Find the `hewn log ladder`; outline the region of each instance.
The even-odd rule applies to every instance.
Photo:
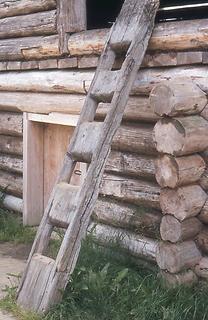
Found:
[[[78,124],[70,143],[65,157],[63,166],[51,196],[35,239],[21,283],[18,294],[18,304],[25,308],[34,310],[38,312],[44,312],[61,298],[61,293],[66,286],[67,282],[75,267],[79,253],[82,239],[85,235],[93,208],[97,199],[101,180],[107,158],[109,154],[112,140],[121,122],[130,91],[144,56],[154,25],[155,15],[159,5],[159,0],[125,0],[121,12],[111,30],[83,108]],[[48,245],[53,228],[59,226],[66,227],[66,232],[58,254],[55,260],[44,256]],[[81,187],[70,186],[70,180],[77,162],[88,163],[88,170],[84,181]],[[110,103],[107,114],[103,122],[95,122],[95,116],[99,102]],[[121,69],[116,70],[114,65],[115,59],[120,51],[127,52]]]

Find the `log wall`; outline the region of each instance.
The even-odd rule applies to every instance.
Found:
[[[133,255],[158,264],[166,281],[172,284],[196,281],[197,277],[208,277],[204,267],[208,264],[208,258],[200,258],[208,252],[208,205],[207,196],[208,184],[207,171],[208,157],[205,151],[208,147],[206,136],[208,113],[207,109],[208,77],[207,33],[208,19],[194,21],[170,22],[157,25],[152,36],[142,67],[134,84],[125,112],[122,124],[115,137],[101,186],[100,196],[93,214],[93,220],[96,224],[94,231],[99,241],[104,245],[110,240],[122,239],[121,245]],[[75,19],[73,25],[63,20],[64,0],[62,5],[54,0],[31,0],[8,1],[8,7],[3,6],[4,1],[0,1],[0,187],[6,194],[4,205],[19,212],[22,212],[22,156],[23,152],[22,135],[22,112],[30,112],[42,114],[59,113],[79,114],[88,90],[106,38],[108,30],[91,30],[85,31],[86,21]],[[97,111],[97,119],[104,119],[108,106],[101,103]],[[10,20],[17,24],[20,18],[23,28],[10,28]],[[122,62],[120,57],[114,66],[115,70]],[[43,15],[45,24],[38,23]]]

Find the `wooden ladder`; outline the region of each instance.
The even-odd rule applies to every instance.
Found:
[[[65,156],[63,166],[52,193],[40,225],[19,287],[17,299],[18,304],[27,309],[42,313],[47,311],[50,306],[58,302],[76,265],[81,245],[81,240],[85,237],[91,214],[99,193],[99,187],[113,138],[121,122],[125,107],[132,87],[143,59],[154,25],[155,16],[159,5],[159,0],[126,0],[116,21],[112,27],[93,80],[77,125]],[[67,228],[57,256],[55,260],[45,256],[54,226]],[[71,185],[70,180],[77,162],[87,163],[88,167],[85,179],[80,187]],[[96,111],[100,102],[108,103],[107,113],[103,122],[95,122]],[[121,52],[125,53],[125,58],[120,69],[115,70],[115,61]]]

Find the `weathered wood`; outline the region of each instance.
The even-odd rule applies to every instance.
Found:
[[[202,176],[205,172],[206,165],[204,159],[199,155],[193,155],[181,157],[175,157],[168,155],[162,155],[155,160],[155,165],[156,179],[159,185],[164,188],[165,187],[174,188],[178,187],[182,185],[190,184],[198,181]]]
[[[38,65],[40,70],[45,69],[57,69],[58,67],[58,63],[57,59],[46,59],[48,60],[43,60],[38,62]]]
[[[23,132],[23,122],[22,115],[20,114],[9,112],[0,112],[0,134],[7,135],[18,136],[22,136]]]
[[[10,154],[20,155],[21,156],[23,152],[23,147],[22,138],[20,137],[16,137],[10,136],[0,135],[0,147],[1,153]]]
[[[208,103],[203,110],[202,109],[201,115],[204,119],[208,120]]]
[[[3,170],[10,172],[15,172],[21,174],[23,173],[23,162],[22,158],[19,157],[0,154],[0,169]]]
[[[117,130],[120,125],[129,94],[138,70],[140,66],[154,26],[155,15],[159,5],[159,1],[146,0],[141,3],[136,0],[126,0],[122,8],[121,13],[113,26],[104,52],[92,85],[96,82],[100,70],[110,70],[115,59],[115,52],[112,51],[109,45],[112,33],[116,31],[121,19],[125,19],[127,25],[131,24],[133,14],[137,16],[137,24],[132,25],[133,32],[135,35],[122,66],[120,76],[116,90],[111,103],[111,108],[106,117],[98,143],[93,155],[91,164],[89,165],[85,179],[78,194],[73,218],[66,232],[61,246],[57,256],[52,274],[45,273],[45,279],[47,278],[47,287],[44,288],[44,295],[38,304],[33,300],[33,308],[38,312],[42,312],[47,311],[49,307],[60,299],[60,290],[66,287],[66,281],[74,269],[77,261],[81,245],[81,241],[86,233],[90,218],[99,193],[99,188],[112,141]],[[73,146],[77,144],[76,140],[79,135],[80,125],[84,123],[92,123],[96,114],[97,101],[93,100],[89,92],[86,102],[82,111],[78,125],[71,140],[62,169],[57,181],[69,182],[75,167],[76,162],[71,153]],[[27,295],[27,288],[25,291],[23,286],[29,282],[30,276],[27,271],[30,270],[30,263],[35,252],[43,252],[48,245],[52,228],[48,224],[48,216],[53,200],[53,191],[46,210],[28,261],[28,265],[19,288],[19,296]],[[36,277],[40,274],[37,270]],[[123,31],[125,37],[125,28]]]
[[[2,91],[0,94],[1,95],[0,102],[0,110],[5,111],[19,111],[32,113],[48,114],[54,112],[58,112],[74,114],[79,114],[82,107],[83,107],[84,101],[86,97],[83,95],[71,94],[41,93],[19,92],[8,92]]]
[[[129,176],[136,177],[143,177],[148,179],[155,180],[155,170],[154,161],[155,159],[149,156],[141,155],[134,153],[128,153],[115,151],[111,151],[105,167],[105,171],[108,172],[117,173]]]
[[[155,210],[123,203],[118,201],[112,200],[107,197],[101,197],[97,200],[93,215],[93,220],[108,225],[131,230],[135,231],[137,233],[148,236],[155,237],[159,235],[159,229],[162,216],[160,212]]]
[[[208,191],[208,168],[206,168],[205,172],[204,172],[199,181],[201,187],[206,191]]]
[[[44,128],[38,124],[28,120],[28,114],[24,113],[23,117],[24,121],[23,144],[24,144],[23,151],[23,160],[24,158],[23,167],[23,182],[24,186],[23,191],[24,206],[23,211],[23,224],[33,226],[38,225],[42,216],[44,209],[44,203],[43,199],[44,187],[43,183],[44,177],[44,160],[43,156],[44,148],[44,138],[43,136]]]
[[[124,230],[120,228],[116,228],[109,226],[101,224],[91,224],[92,231],[92,235],[94,235],[96,241],[105,246],[109,246],[111,244],[118,244],[122,248],[127,250],[131,255],[145,259],[151,261],[155,261],[156,257],[156,252],[158,244],[157,240],[150,239],[129,231]]]
[[[73,57],[75,58],[67,58],[59,59],[58,62],[58,69],[61,69],[74,68],[78,67],[78,63],[77,58]]]
[[[0,18],[19,15],[27,14],[37,12],[50,10],[56,8],[56,1],[54,0],[5,0],[0,0]]]
[[[6,193],[11,194],[15,196],[20,197],[22,196],[23,189],[22,176],[14,173],[9,173],[5,171],[1,170],[0,171],[0,187],[1,191],[5,191]]]
[[[48,35],[56,33],[56,9],[51,11],[33,13],[28,15],[24,15],[0,19],[0,39],[4,38],[21,37],[41,35]]]
[[[86,68],[87,69],[92,68],[96,68],[98,65],[99,61],[99,57],[95,55],[93,56],[82,56],[78,58],[78,68],[84,68],[82,69]]]
[[[24,70],[34,70],[39,68],[38,63],[39,62],[35,60],[32,60],[28,61],[22,61],[21,64],[21,69]]]
[[[162,220],[160,228],[160,232],[162,240],[166,241],[170,241],[171,243],[175,243],[181,241],[192,239],[198,234],[202,227],[202,223],[196,218],[191,218],[181,222],[174,217],[169,215],[167,215],[162,218]]]
[[[7,209],[10,210],[17,212],[22,214],[23,212],[23,200],[20,198],[15,197],[11,195],[3,194],[2,193],[3,198],[2,202],[2,206]]]
[[[189,270],[187,271],[175,274],[172,274],[168,272],[162,271],[160,273],[161,278],[164,283],[165,286],[172,289],[182,285],[185,286],[191,286],[197,283],[198,279],[198,278],[195,273],[191,270]]]
[[[204,227],[204,228],[198,235],[196,239],[196,242],[198,246],[201,250],[202,252],[207,254],[208,252],[208,228],[206,227]]]
[[[153,131],[153,126],[148,124],[144,125],[142,124],[138,124],[140,125],[122,125],[118,130],[113,140],[112,147],[113,149],[121,151],[136,152],[142,154],[147,154],[154,155],[156,154],[156,150],[153,141],[152,133]]]
[[[207,199],[207,195],[202,188],[198,185],[192,185],[188,186],[180,187],[177,189],[172,189],[166,188],[161,190],[160,199],[160,204],[163,214],[169,214],[174,216],[181,221],[182,221],[190,217],[196,216],[201,210],[205,203]]]
[[[208,224],[208,201],[206,201],[198,217],[203,223]]]
[[[16,38],[6,39],[0,40],[0,60],[15,60],[30,59],[32,60],[37,59],[41,59],[51,57],[55,57],[60,55],[58,41],[58,35],[52,35],[50,36],[42,36],[30,37]]]
[[[161,23],[155,26],[154,31],[149,44],[149,51],[181,51],[195,49],[207,49],[207,36],[204,31],[207,27],[207,19],[202,19],[204,20],[182,21]],[[81,55],[98,54],[102,51],[108,32],[107,28],[100,30],[90,30],[83,33],[79,33],[72,35],[69,39],[68,45],[69,51],[72,55]]]
[[[46,71],[38,71],[16,72],[12,72],[4,74],[0,72],[0,91],[21,91],[24,87],[24,91],[35,92],[48,92],[67,93],[71,93],[86,94],[85,87],[85,81],[88,79],[92,79],[92,73],[86,72],[78,72],[62,70],[53,71],[51,70]]]
[[[188,79],[184,79],[179,81],[175,80],[163,82],[155,86],[151,92],[150,97],[150,104],[157,115],[161,116],[180,116],[196,114],[201,112],[206,105],[208,101],[205,93],[194,83]]]
[[[161,270],[166,270],[171,273],[177,273],[187,269],[189,269],[195,266],[201,259],[201,254],[196,245],[194,241],[186,241],[179,244],[170,244],[161,242],[158,247],[157,250],[156,259],[159,266]]]
[[[10,71],[11,70],[20,70],[21,68],[21,62],[19,61],[8,61],[7,63],[6,70]]]
[[[57,3],[58,18],[57,25],[57,29],[59,34],[60,42],[60,49],[62,53],[67,53],[68,49],[67,46],[67,42],[68,38],[65,33],[70,33],[79,32],[85,30],[87,26],[87,17],[86,0],[58,0]]]
[[[199,116],[189,116],[189,117],[170,119],[165,118],[158,121],[154,128],[153,136],[156,148],[158,152],[171,154],[172,155],[179,156],[186,155],[198,152],[203,151],[208,147],[208,141],[206,137],[208,130],[208,122]]]
[[[100,189],[100,193],[105,196],[109,196],[122,201],[153,208],[160,209],[159,201],[160,187],[155,183],[139,179],[128,178],[120,176],[112,175],[108,174],[104,174],[101,185]]]
[[[194,271],[197,275],[198,276],[201,278],[203,278],[208,279],[208,257],[202,257],[202,258],[196,266],[195,265]]]
[[[160,117],[156,115],[154,111],[149,103],[149,99],[145,97],[139,97],[133,96],[135,97],[130,97],[126,106],[125,111],[123,118],[123,120],[134,121],[138,121],[154,123],[158,120],[160,119]],[[108,110],[109,110],[110,104],[104,103],[100,103],[97,110],[97,118],[100,119],[104,118]]]

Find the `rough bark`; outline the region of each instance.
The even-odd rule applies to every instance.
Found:
[[[187,269],[193,268],[201,259],[201,254],[196,245],[194,241],[186,241],[179,244],[176,244],[160,243],[157,249],[157,252],[156,259],[159,266],[162,270],[166,270],[171,273],[177,273]]]
[[[4,1],[6,0],[0,0],[0,18],[4,18],[5,17],[21,15],[26,14],[54,9],[56,8],[56,1],[54,0],[10,0]]]
[[[204,159],[199,155],[193,155],[181,157],[175,157],[168,155],[162,155],[155,160],[156,179],[159,185],[164,188],[164,187],[175,188],[184,185],[193,183],[198,181],[202,176],[205,172],[206,165]],[[200,181],[202,182],[203,177]]]
[[[0,188],[2,192],[7,192],[5,193],[11,194],[18,197],[22,197],[23,185],[22,177],[20,175],[16,174],[12,174],[5,171],[0,170]]]
[[[155,180],[155,173],[154,158],[153,158],[149,156],[145,156],[134,153],[128,153],[115,151],[111,151],[105,168],[106,171],[109,172],[135,177],[141,177],[153,180]]]
[[[160,199],[160,205],[163,213],[172,215],[179,220],[182,221],[188,218],[196,216],[201,210],[205,203],[207,199],[207,195],[202,188],[198,185],[192,185],[188,186],[180,187],[177,189],[172,189],[166,188],[161,190]]]
[[[132,232],[126,231],[122,229],[104,225],[102,224],[92,224],[92,233],[97,241],[101,244],[105,246],[109,246],[111,244],[117,244],[122,248],[127,250],[131,254],[134,256],[151,261],[155,261],[156,255],[156,250],[159,243],[155,240],[147,238]]]
[[[122,201],[139,205],[146,207],[152,207],[150,208],[160,209],[159,201],[160,187],[155,183],[138,179],[127,178],[125,177],[107,174],[104,174],[101,185],[100,192],[103,196],[108,196],[116,199]]]
[[[9,154],[20,155],[20,157],[23,153],[23,146],[22,137],[18,137],[8,136],[0,135],[0,147],[1,153]]]
[[[118,201],[112,200],[108,198],[104,198],[100,197],[97,202],[94,210],[93,219],[98,222],[113,226],[122,228],[132,230],[139,234],[148,236],[153,237],[158,237],[159,233],[159,229],[162,216],[160,212],[155,210],[142,207],[138,206],[134,206],[129,204],[127,205]]]
[[[24,15],[0,19],[0,39],[7,38],[21,37],[41,35],[48,35],[56,33],[56,10],[49,11],[36,13]]]
[[[199,113],[203,110],[207,103],[207,98],[205,93],[194,83],[187,78],[183,80],[178,81],[178,80],[167,81],[162,83],[155,86],[151,92],[150,97],[150,104],[157,115],[161,116],[178,116],[191,115]]]
[[[162,220],[160,228],[160,233],[163,241],[170,241],[171,243],[175,243],[181,241],[192,239],[198,234],[202,227],[202,223],[196,218],[191,218],[181,222],[174,217],[169,215],[167,215],[162,218]]]
[[[161,119],[155,126],[153,134],[156,147],[157,151],[162,153],[166,153],[177,156],[181,156],[203,151],[208,147],[208,141],[206,137],[208,130],[208,122],[199,116],[192,116],[188,117],[171,119]]]
[[[6,155],[0,154],[0,169],[3,170],[10,172],[15,172],[21,174],[23,173],[23,162],[22,158],[19,157]]]
[[[20,114],[9,112],[0,112],[0,134],[7,135],[18,136],[22,136],[23,132],[23,122],[22,115]]]

